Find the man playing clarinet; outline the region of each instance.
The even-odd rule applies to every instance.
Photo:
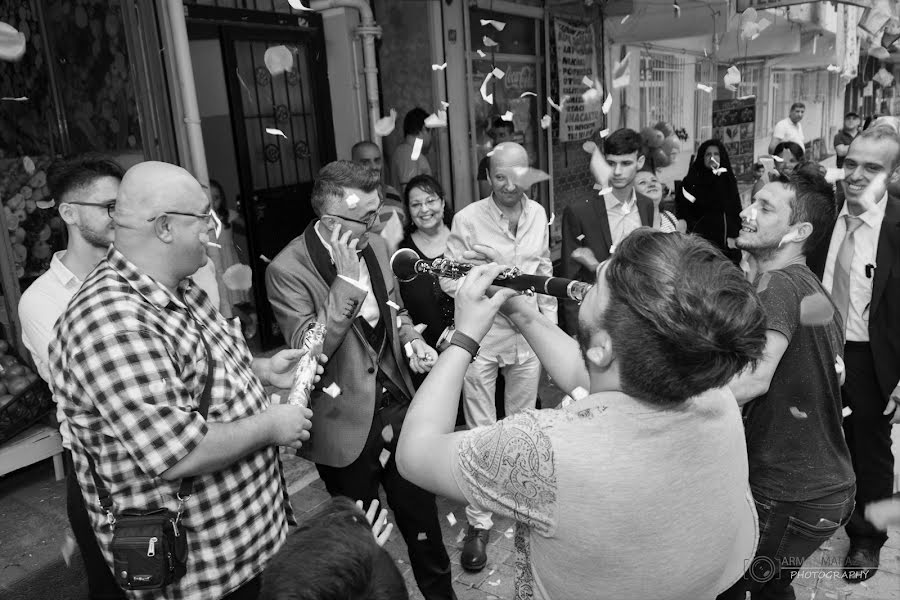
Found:
[[[542,206],[529,198],[518,180],[529,167],[527,151],[515,142],[504,142],[496,146],[491,158],[488,173],[491,195],[467,206],[455,215],[447,245],[446,258],[465,262],[483,250],[499,263],[516,266],[524,273],[552,276],[547,215]],[[502,372],[505,380],[505,410],[507,416],[535,407],[541,367],[540,362],[526,341],[505,316],[498,314],[482,343],[481,350],[467,370],[463,387],[465,421],[470,429],[495,423],[497,419],[494,397],[498,372]],[[460,559],[464,570],[481,571],[487,562],[486,548],[493,523],[491,513],[468,506],[466,510],[469,525]],[[538,295],[531,300],[553,323],[557,323],[557,299],[544,295]],[[459,282],[442,278],[442,286],[449,295],[454,295]]]

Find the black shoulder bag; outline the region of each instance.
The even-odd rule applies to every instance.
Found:
[[[97,474],[93,460],[88,453],[87,457],[97,492],[99,504],[107,516],[107,522],[114,532],[111,548],[113,559],[113,574],[119,586],[125,590],[161,590],[186,574],[187,556],[187,543],[184,530],[180,522],[186,501],[190,498],[193,490],[194,476],[183,478],[176,496],[179,501],[177,512],[162,508],[143,511],[134,509],[125,510],[117,517],[112,513],[113,506],[110,492]],[[211,350],[202,332],[201,337],[207,353],[207,376],[200,402],[199,412],[205,419],[209,409],[213,371],[213,362]]]

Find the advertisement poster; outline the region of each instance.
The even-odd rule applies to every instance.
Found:
[[[575,25],[558,19],[555,22],[556,47],[559,83],[559,104],[563,107],[559,119],[559,138],[560,142],[581,141],[589,138],[601,119],[602,113],[599,105],[593,106],[593,110],[587,110],[582,95],[588,89],[583,82],[584,76],[593,77],[593,69],[594,57],[593,32],[590,26]]]
[[[744,99],[714,100],[712,110],[712,136],[724,143],[735,175],[739,181],[752,181],[753,175],[756,102],[755,97]]]

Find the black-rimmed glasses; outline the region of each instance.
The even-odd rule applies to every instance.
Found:
[[[112,219],[115,211],[115,201],[112,201],[101,203],[81,202],[77,201],[67,201],[60,204],[68,204],[101,208],[105,209],[109,218]]]
[[[220,235],[222,226],[222,224],[213,208],[212,208],[206,213],[194,213],[178,211],[164,211],[157,215],[147,219],[147,222],[152,222],[164,215],[175,215],[186,216],[204,220],[207,226],[211,224],[214,225],[216,238]]]
[[[329,216],[362,225],[366,227],[366,229],[371,229],[377,221],[381,209],[384,203],[380,202],[373,214],[365,220],[361,220],[339,215],[329,213],[325,216]]]

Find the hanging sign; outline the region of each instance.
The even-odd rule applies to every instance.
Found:
[[[555,26],[559,88],[559,103],[561,107],[559,122],[559,140],[563,142],[584,140],[589,138],[600,120],[602,114],[601,103],[586,104],[583,95],[586,90],[585,78],[593,78],[594,51],[593,34],[590,26],[577,25],[556,19]]]

